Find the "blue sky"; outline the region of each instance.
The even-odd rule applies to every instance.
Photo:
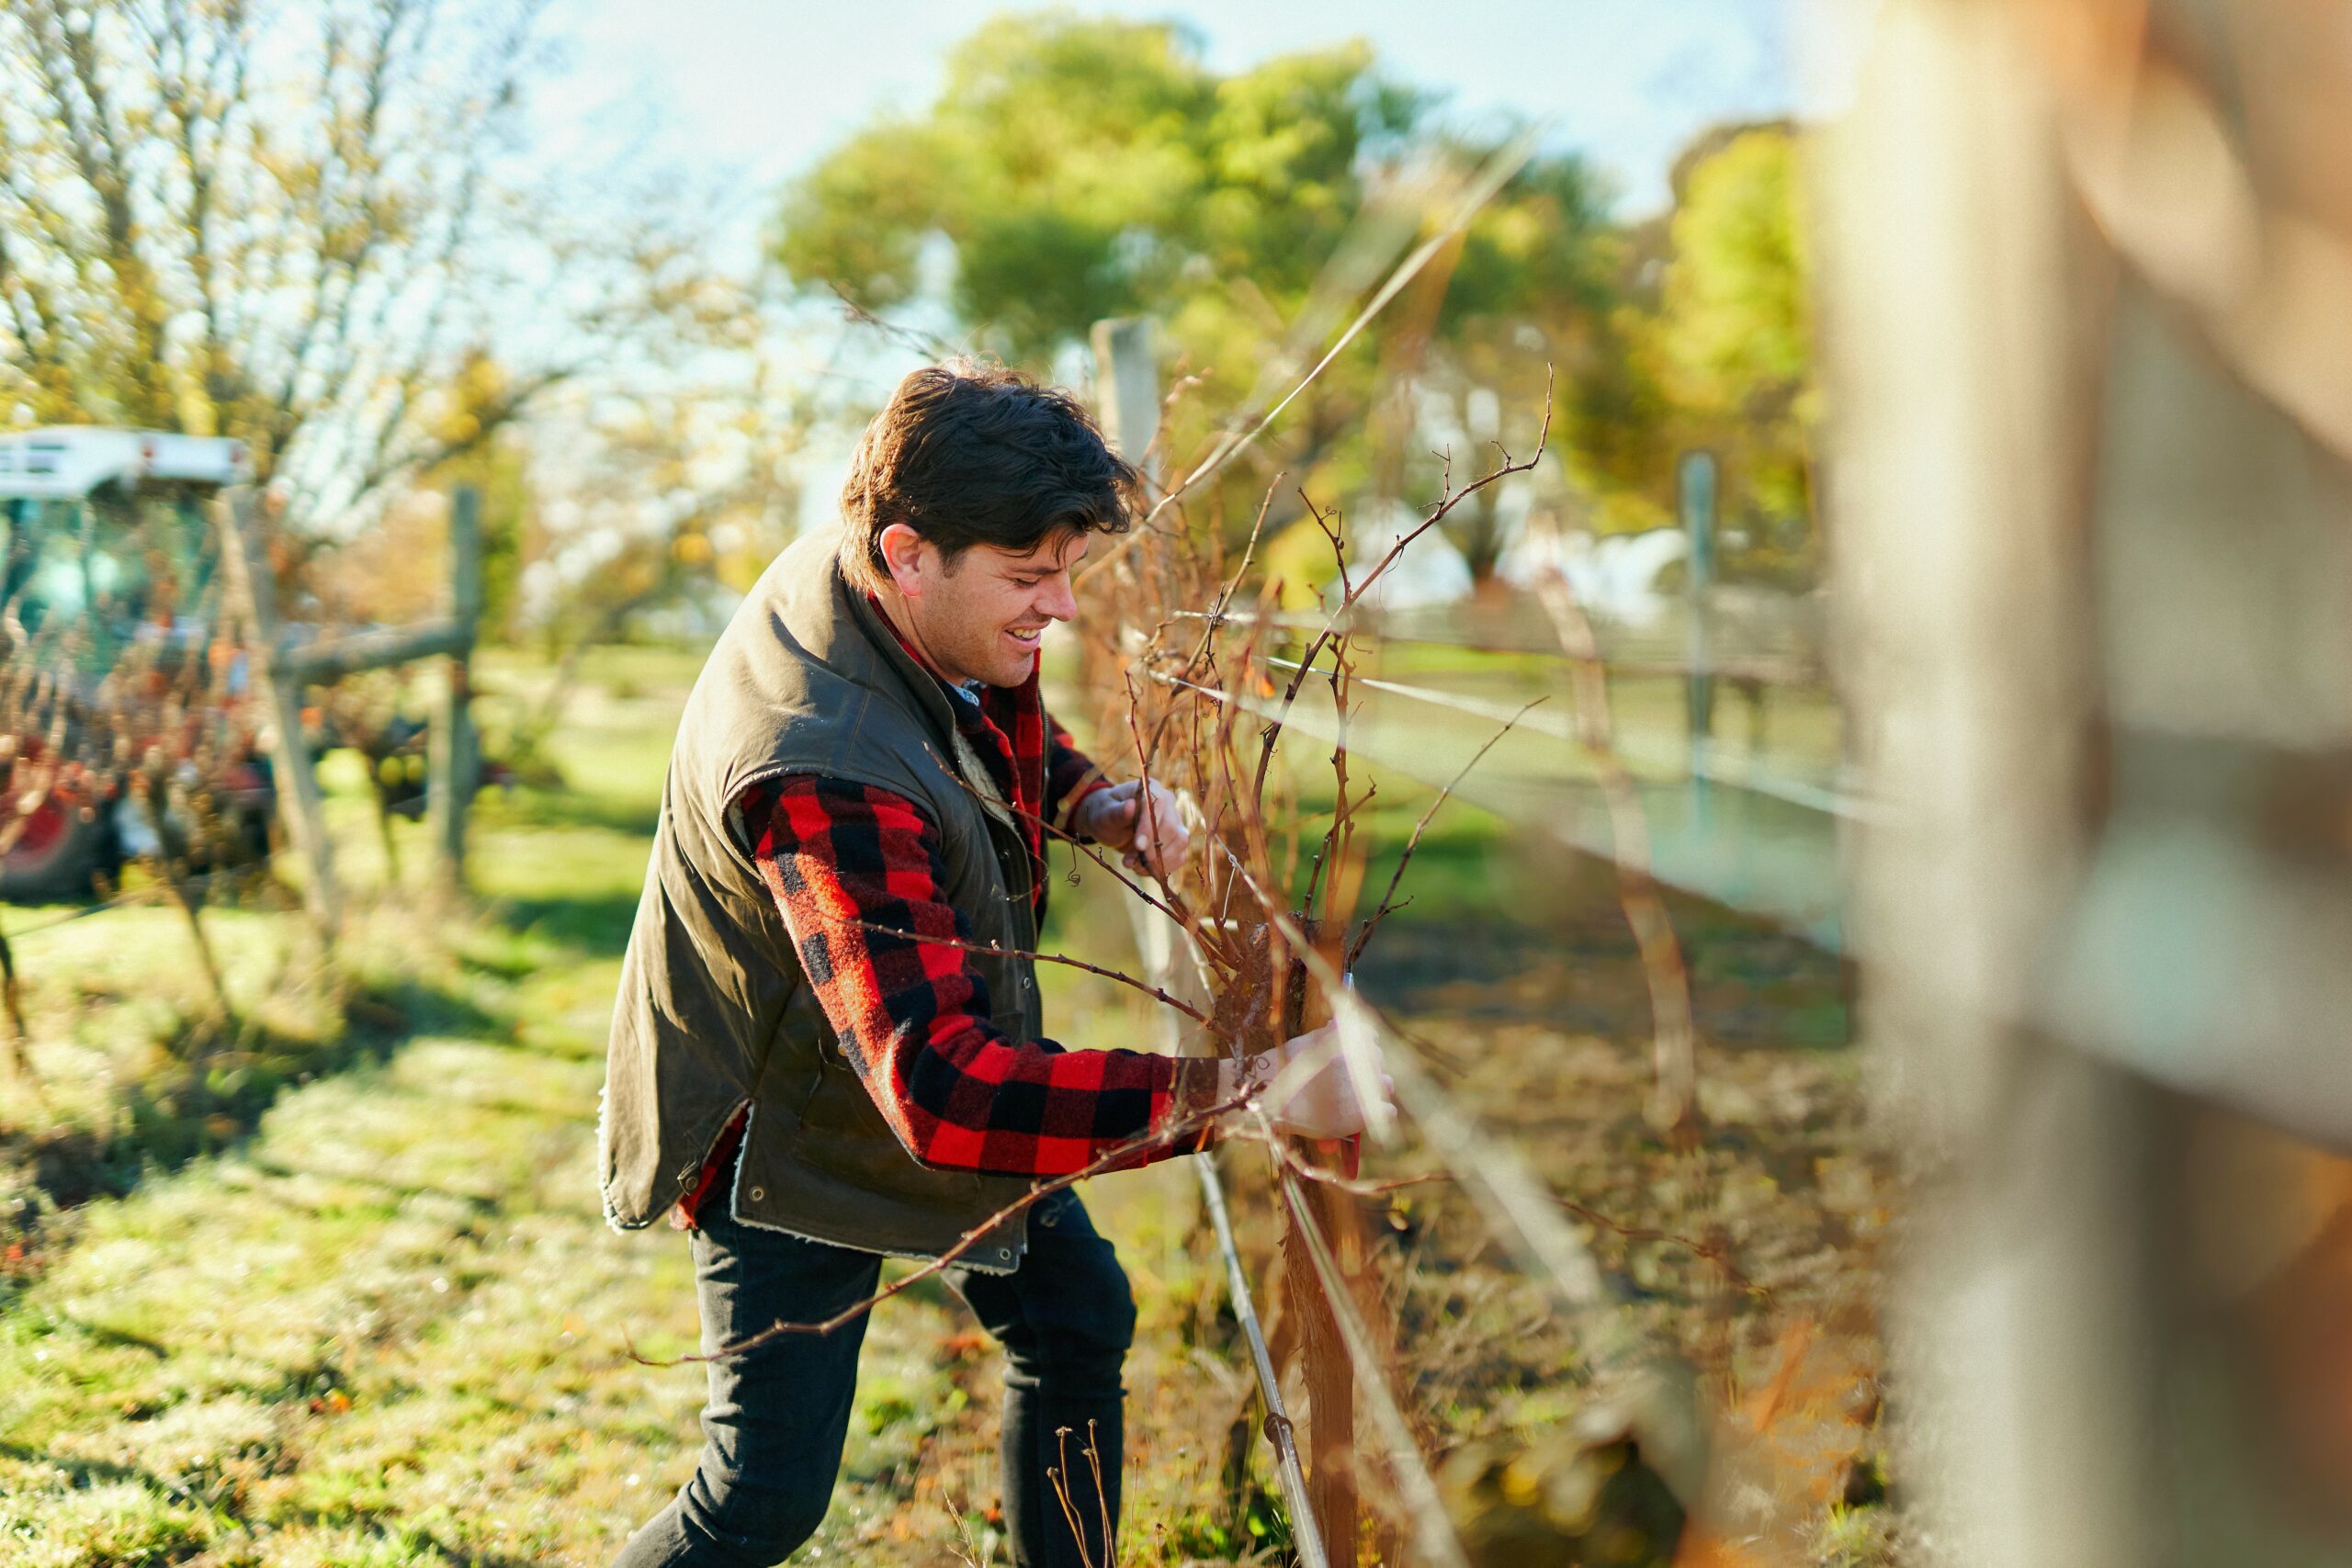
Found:
[[[1142,18],[1178,17],[1200,30],[1213,68],[1233,71],[1277,54],[1363,36],[1401,76],[1451,93],[1453,110],[1468,117],[1510,112],[1549,119],[1555,143],[1582,149],[1616,176],[1629,214],[1662,207],[1670,158],[1694,130],[1719,119],[1785,112],[1799,93],[1789,0],[1102,0],[1068,9]],[[943,51],[999,9],[1045,9],[930,0],[559,0],[554,22],[569,41],[569,70],[541,91],[541,104],[559,126],[635,118],[628,106],[642,104],[665,152],[693,163],[729,167],[760,186],[798,171],[877,109],[917,110],[936,93]]]

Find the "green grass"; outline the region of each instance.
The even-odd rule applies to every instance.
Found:
[[[594,1190],[594,1122],[604,1038],[687,661],[673,655],[598,655],[549,745],[565,784],[486,796],[476,815],[472,873],[483,914],[437,917],[385,895],[389,868],[353,761],[328,760],[339,867],[359,903],[350,956],[415,987],[424,1026],[288,1074],[249,1121],[162,1167],[141,1159],[115,1197],[48,1216],[36,1247],[0,1265],[0,1561],[54,1568],[139,1563],[398,1564],[601,1562],[692,1471],[701,1369],[643,1365],[694,1349],[694,1295],[684,1240],[665,1229],[618,1237],[603,1225]],[[992,1529],[994,1365],[943,1290],[920,1286],[876,1316],[839,1495],[811,1559],[923,1562],[957,1522],[982,1550]],[[10,1119],[119,1116],[122,1072],[166,1049],[196,985],[184,931],[153,910],[69,924],[26,945],[69,992],[38,998],[45,1102],[5,1101]],[[292,917],[225,910],[207,914],[239,1010],[266,1009],[297,937]],[[490,706],[530,699],[537,671],[492,667]],[[398,823],[393,851],[412,885],[424,874],[422,829]],[[1170,1246],[1147,1237],[1160,1280],[1182,1272]],[[74,1043],[93,1026],[122,1038]]]
[[[678,1480],[700,1378],[637,1365],[619,1351],[625,1333],[655,1357],[692,1348],[691,1290],[681,1247],[610,1235],[594,1208],[592,1147],[605,1020],[645,856],[646,778],[659,779],[662,745],[622,699],[598,699],[561,741],[578,788],[486,800],[478,815],[473,871],[489,919],[434,918],[377,894],[388,870],[349,759],[329,759],[341,868],[364,902],[346,952],[363,971],[406,977],[412,1033],[322,1059],[306,1085],[296,1071],[248,1136],[230,1128],[211,1156],[62,1219],[47,1239],[53,1254],[13,1293],[0,1328],[0,1532],[10,1562],[73,1564],[178,1561],[379,1563],[591,1560]],[[135,910],[63,927],[28,956],[124,1006],[91,1009],[124,1038],[37,1051],[52,1103],[78,1093],[98,1119],[106,1071],[189,1004],[187,934],[158,912]],[[239,1011],[266,1012],[294,931],[290,919],[222,910],[208,915]],[[401,823],[395,843],[412,880],[423,874],[422,832]]]
[[[499,901],[495,920],[452,919],[425,894],[428,850],[422,824],[395,821],[390,861],[358,756],[332,752],[321,763],[339,874],[349,901],[339,978],[331,980],[285,889],[266,886],[241,903],[215,901],[198,911],[204,938],[221,973],[225,1020],[183,914],[153,902],[64,919],[64,908],[0,909],[24,984],[34,1077],[0,1072],[0,1245],[6,1245],[6,1200],[32,1207],[128,1191],[145,1177],[240,1145],[285,1089],[385,1055],[400,1039],[421,1032],[481,1032],[512,1000],[494,995],[491,982],[616,947],[634,906],[667,739],[650,734],[659,702],[620,703],[595,695],[553,748],[580,783],[559,789],[485,795],[475,818],[478,890]]]

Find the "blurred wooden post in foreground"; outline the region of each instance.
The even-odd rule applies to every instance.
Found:
[[[246,631],[248,679],[266,724],[274,788],[289,845],[305,863],[304,905],[322,941],[331,947],[342,922],[341,895],[334,874],[321,793],[304,733],[301,714],[302,675],[288,654],[277,614],[276,585],[253,489],[241,486],[223,491],[216,513],[231,601]]]
[[[2342,1562],[2352,1550],[2352,1083],[2341,1041],[2352,995],[2352,189],[2339,152],[2352,130],[2352,56],[2316,41],[2352,36],[2343,0],[1893,0],[1878,9],[1852,122],[1827,138],[1826,281],[1838,442],[1829,491],[1845,671],[1870,793],[1885,809],[1861,827],[1851,931],[1864,972],[1862,1022],[1883,1066],[1890,1141],[1916,1161],[1912,1262],[1891,1319],[1904,1486],[1935,1561],[1982,1568]]]
[[[429,834],[435,860],[437,882],[444,892],[461,893],[465,887],[466,819],[478,780],[479,743],[471,715],[471,660],[483,596],[479,490],[470,485],[459,485],[452,495],[449,517],[449,543],[452,576],[452,624],[463,641],[448,651],[445,681],[436,694],[436,708],[429,739],[427,807]]]

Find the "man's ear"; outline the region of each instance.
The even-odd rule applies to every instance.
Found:
[[[910,525],[900,523],[886,525],[876,539],[888,577],[901,593],[915,597],[923,592],[931,575],[924,553],[935,549]]]

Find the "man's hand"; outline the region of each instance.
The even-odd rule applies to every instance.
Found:
[[[1361,1134],[1367,1125],[1367,1111],[1355,1089],[1355,1078],[1342,1055],[1336,1025],[1329,1023],[1243,1063],[1224,1063],[1229,1077],[1223,1098],[1233,1098],[1246,1084],[1257,1087],[1257,1100],[1282,1133],[1315,1139],[1340,1139]],[[1367,1041],[1372,1070],[1380,1083],[1384,1103],[1393,1095],[1393,1083],[1382,1066],[1378,1042]]]
[[[1071,827],[1074,833],[1122,852],[1128,867],[1166,877],[1182,865],[1188,849],[1190,837],[1175,794],[1155,781],[1148,784],[1148,796],[1143,781],[1128,781],[1096,790],[1080,801]]]

